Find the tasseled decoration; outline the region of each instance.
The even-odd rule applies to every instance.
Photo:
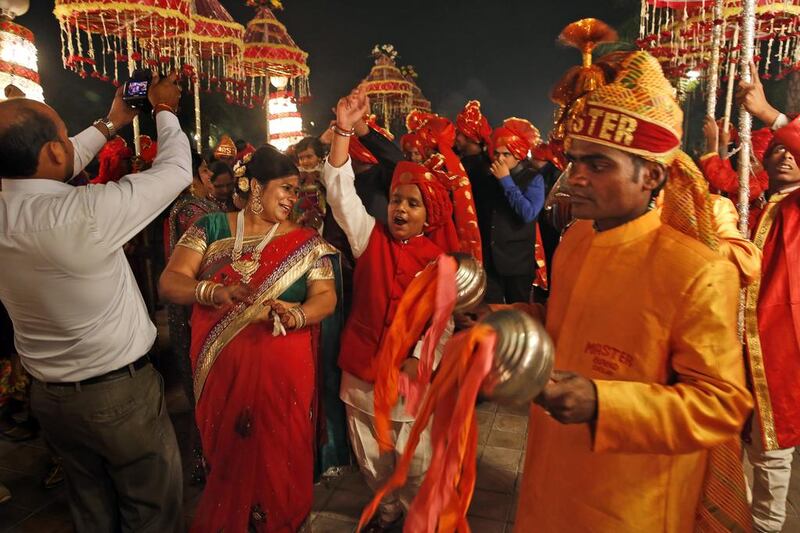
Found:
[[[374,404],[376,437],[382,450],[387,451],[394,447],[390,437],[390,412],[397,402],[400,390],[404,389],[407,397],[406,410],[412,414],[432,375],[436,348],[455,305],[456,292],[455,275],[457,267],[455,259],[443,254],[435,262],[424,269],[408,286],[398,306],[395,316],[378,350],[376,376],[374,387]],[[404,373],[401,377],[400,368],[430,322],[430,327],[425,335],[418,370],[418,377],[415,383],[408,379]]]
[[[359,531],[368,523],[385,495],[405,483],[409,466],[422,433],[433,415],[431,438],[433,451],[431,463],[419,491],[410,508],[404,524],[404,533],[453,532],[468,533],[470,529],[466,516],[475,487],[478,428],[475,413],[476,400],[482,383],[491,369],[496,335],[493,329],[485,325],[479,325],[456,335],[447,345],[442,361],[415,421],[403,454],[387,484],[379,490],[363,512],[358,527]]]
[[[617,41],[618,37],[616,31],[600,20],[592,18],[588,18],[571,23],[563,29],[558,39],[559,43],[576,48],[582,52],[582,65],[570,68],[551,91],[551,99],[560,106],[556,119],[556,123],[551,138],[560,139],[564,137],[563,124],[568,106],[578,98],[604,84],[607,80],[605,71],[598,66],[592,64],[592,51],[598,44]]]

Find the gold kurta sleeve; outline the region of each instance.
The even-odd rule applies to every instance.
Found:
[[[321,257],[309,271],[307,278],[307,283],[310,283],[314,281],[334,280],[334,273],[332,261],[329,257]]]
[[[739,286],[737,273],[730,263],[718,260],[705,264],[683,296],[683,311],[676,317],[669,340],[671,356],[669,362],[674,381],[668,384],[623,381],[595,380],[598,397],[598,416],[595,428],[593,450],[599,452],[681,454],[713,447],[738,434],[751,410],[752,399],[746,387],[742,352],[736,333]]]
[[[182,246],[198,252],[200,255],[204,255],[208,246],[206,234],[204,229],[196,225],[191,225],[181,237],[176,244],[176,246]]]
[[[713,220],[716,232],[720,239],[719,244],[719,252],[734,264],[739,272],[742,287],[746,287],[759,278],[761,271],[762,253],[755,244],[742,236],[738,229],[739,216],[732,201],[727,198],[719,196],[713,196]]]

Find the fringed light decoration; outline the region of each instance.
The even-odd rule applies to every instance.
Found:
[[[375,45],[372,51],[372,56],[375,62],[369,74],[365,79],[363,83],[372,104],[373,112],[383,118],[384,126],[388,129],[392,121],[403,118],[412,108],[413,96],[413,85],[404,78],[400,70],[396,65],[397,52],[391,44]]]
[[[188,41],[188,34],[191,27],[190,0],[117,0],[113,1],[55,0],[54,13],[61,27],[62,50],[64,67],[77,73],[82,77],[93,77],[119,85],[125,74],[131,70],[129,62],[135,63],[136,67],[157,69],[161,71],[180,70],[187,61],[191,45]]]
[[[308,54],[299,48],[284,26],[267,6],[263,5],[257,9],[255,17],[247,24],[244,40],[244,55],[243,59],[244,73],[248,79],[248,86],[246,90],[246,97],[251,108],[261,105],[269,95],[269,77],[274,76],[285,77],[288,81],[288,90],[295,99],[302,101],[310,95],[308,79],[310,72],[307,62]]]
[[[736,61],[730,54],[731,47],[727,46],[733,39],[736,28],[742,25],[742,0],[723,0],[722,16],[714,16],[715,0],[642,0],[640,33],[637,45],[651,53],[659,59],[666,75],[674,80],[687,77],[688,72],[702,72],[711,64],[713,32],[715,26],[722,25],[722,43],[720,61],[723,66]],[[755,7],[754,58],[764,79],[781,79],[793,71],[800,70],[798,59],[798,20],[800,16],[800,0],[758,0]],[[740,47],[732,47],[732,52],[738,55]]]
[[[244,38],[245,28],[234,20],[218,0],[193,0],[192,26],[190,36],[198,72],[194,72],[192,78],[207,92],[213,90],[224,93],[228,103],[238,103],[245,86],[243,67]]]
[[[431,103],[424,95],[421,89],[416,82],[418,75],[413,65],[405,65],[400,68],[402,75],[408,82],[412,84],[412,108],[427,112],[431,112],[432,108]]]
[[[38,73],[37,49],[34,43],[34,35],[30,30],[12,21],[13,18],[27,12],[29,5],[27,0],[13,2],[2,0],[0,4],[0,99],[4,98],[3,92],[7,87],[9,93],[20,96],[20,92],[28,98],[44,102],[44,97]],[[14,91],[13,87],[19,90]]]
[[[236,22],[218,0],[192,0],[191,27],[187,39],[179,42],[188,42],[191,46],[190,52],[191,64],[184,65],[184,74],[190,81],[194,99],[195,123],[195,147],[198,153],[202,152],[204,142],[202,130],[200,90],[205,89],[206,93],[212,90],[224,93],[227,103],[241,103],[243,92],[246,87],[242,63],[244,47],[244,27]]]

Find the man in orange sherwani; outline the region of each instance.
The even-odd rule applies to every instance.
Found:
[[[736,333],[739,272],[719,251],[707,187],[697,167],[680,149],[682,114],[656,59],[643,51],[606,58],[615,71],[612,81],[585,96],[574,105],[568,125],[566,152],[572,166],[568,179],[573,215],[579,219],[566,233],[554,257],[552,292],[546,314],[546,326],[556,345],[555,373],[531,411],[526,459],[515,528],[519,532],[689,532],[697,526],[750,529],[738,451],[738,435],[752,405],[745,381],[741,349]],[[660,187],[665,188],[663,209],[650,210]]]

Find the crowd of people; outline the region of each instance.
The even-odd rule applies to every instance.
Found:
[[[795,226],[800,220],[800,118],[791,119],[768,104],[758,76],[739,86],[739,102],[766,126],[751,136],[755,159],[750,185],[750,235],[739,232],[737,162],[729,133],[705,117],[706,153],[696,162],[681,150],[683,113],[656,59],[639,50],[600,58],[604,81],[574,93],[561,113],[563,130],[545,140],[531,122],[511,116],[493,129],[476,101],[469,101],[454,120],[414,109],[398,143],[370,112],[370,101],[361,86],[339,100],[330,127],[319,137],[307,137],[286,152],[224,137],[212,154],[193,154],[175,114],[181,91],[177,76],[155,77],[148,93],[158,134],[136,158],[118,134],[136,115],[117,93],[108,115],[74,137],[53,108],[18,96],[0,102],[0,255],[4,262],[0,299],[10,318],[1,327],[0,405],[26,401],[65,477],[76,531],[183,531],[181,457],[165,404],[163,379],[149,359],[157,334],[126,254],[126,244],[163,214],[165,268],[157,280],[159,299],[168,306],[170,351],[194,414],[192,479],[204,485],[191,531],[309,531],[314,483],[356,467],[375,493],[388,482],[408,441],[414,421],[401,398],[390,413],[392,452],[380,447],[375,410],[376,359],[406,290],[419,273],[444,253],[468,253],[482,263],[488,281],[485,296],[478,308],[451,316],[435,349],[437,364],[449,340],[493,310],[514,307],[543,322],[555,345],[555,372],[530,409],[530,425],[515,531],[781,531],[795,446],[800,445],[800,326],[797,298],[800,268]],[[386,495],[365,532],[399,531],[434,454],[429,427],[421,435],[403,487]],[[418,379],[422,338],[401,365],[406,380]],[[751,484],[744,483],[741,445],[754,468]],[[739,294],[744,289],[744,331],[738,331]],[[97,155],[96,172],[85,171]]]

